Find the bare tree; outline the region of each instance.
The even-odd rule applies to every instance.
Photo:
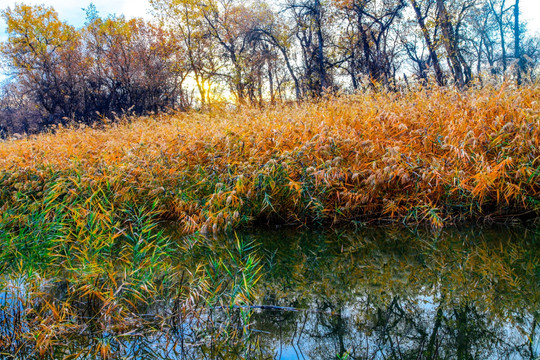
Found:
[[[445,81],[444,75],[441,66],[439,62],[439,58],[436,51],[435,45],[428,30],[426,23],[427,12],[422,13],[420,6],[417,0],[409,0],[412,6],[419,26],[422,32],[423,37],[429,52],[430,59],[435,72],[436,80],[439,85],[444,85]],[[428,0],[427,11],[432,3],[432,2]]]
[[[340,8],[346,16],[349,25],[346,31],[350,33],[347,40],[351,42],[350,51],[346,51],[351,69],[347,71],[352,75],[353,85],[356,89],[356,78],[360,71],[374,81],[383,83],[387,87],[395,76],[394,71],[395,50],[392,45],[391,32],[393,25],[400,19],[402,12],[406,5],[404,0],[388,0],[381,2],[370,0],[365,1],[353,0],[344,3]]]

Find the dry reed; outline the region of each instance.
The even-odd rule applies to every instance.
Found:
[[[96,128],[64,129],[19,140],[0,143],[0,214],[8,211],[22,198],[41,203],[53,179],[58,202],[84,195],[88,190],[106,186],[113,194],[110,200],[117,208],[126,203],[148,205],[156,203],[162,217],[179,221],[185,232],[218,232],[258,221],[306,224],[313,222],[342,222],[350,220],[384,219],[409,223],[427,222],[437,226],[458,221],[490,217],[530,214],[538,215],[540,208],[540,88],[536,86],[516,88],[509,84],[465,91],[442,88],[407,93],[369,92],[360,95],[329,98],[319,102],[279,106],[269,109],[242,108],[235,111],[220,111],[139,118],[132,122]]]

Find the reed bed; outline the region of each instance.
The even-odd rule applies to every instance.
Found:
[[[233,358],[250,358],[241,354],[253,352],[254,343],[246,341],[251,336],[250,323],[252,311],[248,306],[253,302],[255,285],[260,277],[261,266],[250,244],[237,239],[218,248],[212,239],[198,236],[176,240],[174,250],[157,260],[156,254],[141,254],[138,262],[129,255],[104,251],[101,259],[85,254],[54,251],[46,268],[29,262],[23,270],[11,269],[0,278],[0,358],[5,359],[102,359],[133,358],[164,359],[179,358],[186,359],[215,358],[222,354],[238,354]],[[145,240],[147,247],[155,247],[158,240],[155,236]],[[169,237],[159,235],[169,246],[173,245]],[[97,236],[94,242],[98,244],[104,242],[104,236]],[[123,245],[126,239],[118,239],[114,245]],[[82,244],[71,249],[86,248],[87,244]]]
[[[128,123],[108,125],[99,128],[59,129],[53,133],[0,143],[0,214],[5,221],[17,222],[19,217],[35,208],[52,216],[47,206],[61,206],[76,199],[84,202],[105,189],[111,213],[123,211],[125,204],[154,208],[161,218],[178,221],[184,232],[218,233],[257,222],[302,224],[381,220],[409,223],[425,222],[437,226],[461,221],[518,216],[538,216],[540,209],[540,89],[537,85],[518,88],[505,84],[460,92],[449,88],[426,89],[407,93],[369,92],[359,95],[328,98],[320,102],[278,106],[268,109],[243,108],[232,111],[220,111],[140,118]]]
[[[465,221],[514,217],[537,217],[540,213],[540,87],[534,86],[518,88],[506,84],[461,92],[446,87],[406,93],[370,92],[353,96],[331,97],[315,102],[280,105],[265,109],[248,108],[151,116],[91,127],[58,128],[48,133],[0,142],[0,290],[0,356],[47,358],[90,356],[65,347],[73,336],[87,337],[91,356],[107,359],[145,330],[140,339],[152,339],[152,329],[177,331],[175,346],[216,349],[219,343],[232,351],[249,335],[250,310],[242,310],[230,316],[219,316],[211,309],[249,309],[261,268],[248,243],[217,243],[199,234],[223,232],[259,223],[324,224],[377,221],[430,224],[435,227]],[[162,230],[162,221],[170,221],[186,238],[170,237]],[[207,254],[216,254],[216,246],[223,252],[218,259]]]

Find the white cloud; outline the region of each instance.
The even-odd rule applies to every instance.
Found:
[[[148,0],[132,0],[130,1],[123,1],[123,9],[122,13],[128,18],[137,17],[142,17],[148,19],[152,17],[149,15],[150,5]]]

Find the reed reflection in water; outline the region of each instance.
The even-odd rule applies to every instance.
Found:
[[[4,281],[2,308],[0,312],[0,351],[15,358],[48,358],[217,359],[537,359],[540,355],[540,338],[538,327],[540,316],[540,234],[535,229],[511,228],[431,231],[389,228],[368,229],[357,231],[268,231],[218,238],[182,238],[189,250],[175,276],[182,279],[172,283],[184,290],[175,292],[170,289],[162,293],[171,294],[139,306],[130,326],[104,326],[104,314],[86,313],[87,320],[71,318],[75,331],[71,331],[66,322],[62,323],[65,329],[54,333],[57,338],[46,351],[39,353],[31,316],[30,306],[44,306],[40,301],[27,299],[20,287],[18,297],[9,297],[15,287]],[[41,284],[41,291],[58,300],[68,285],[57,279]],[[49,326],[56,326],[52,315]]]

